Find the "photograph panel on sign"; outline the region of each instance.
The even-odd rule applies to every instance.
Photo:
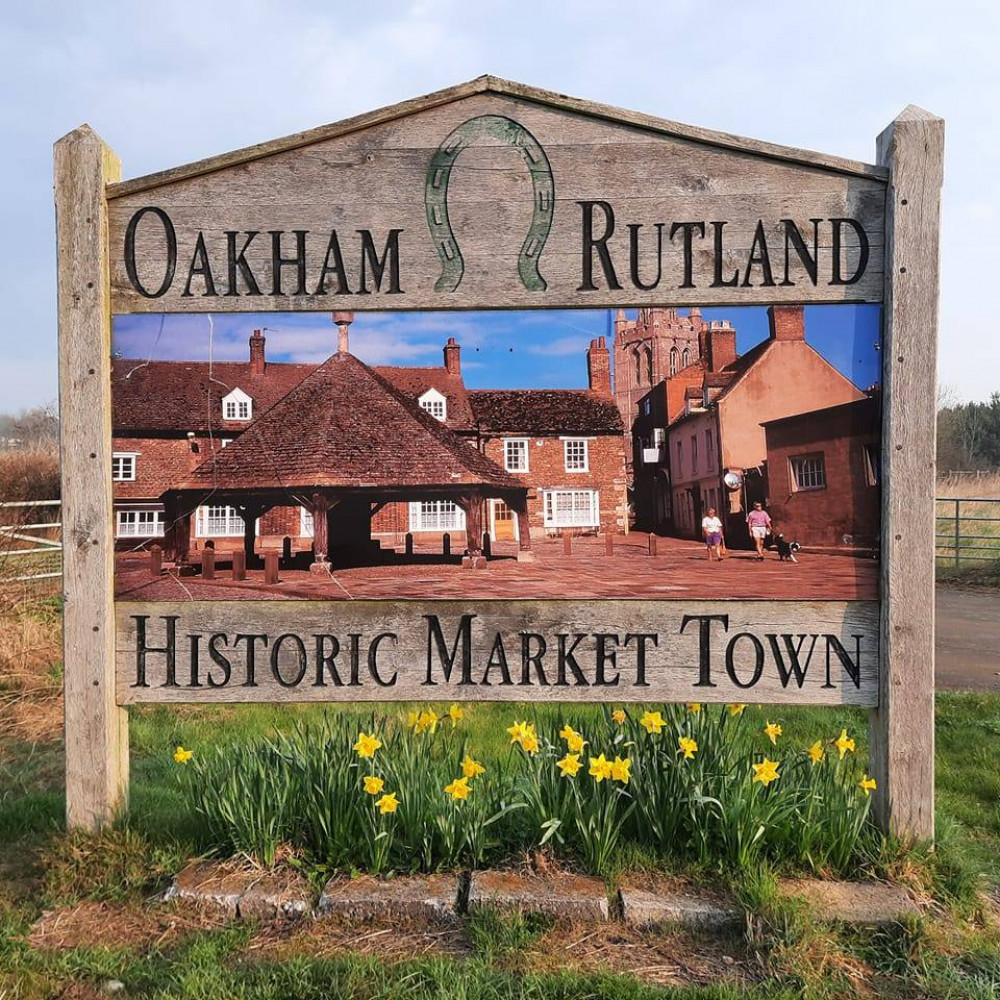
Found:
[[[114,319],[113,387],[116,596],[119,600],[416,599],[877,600],[880,442],[880,309],[871,305],[765,307],[499,311],[122,315]]]

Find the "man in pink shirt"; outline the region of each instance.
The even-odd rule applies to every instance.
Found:
[[[753,508],[748,514],[746,522],[755,545],[757,561],[764,561],[764,544],[767,534],[772,530],[772,522],[770,517],[763,507],[760,501],[753,503]]]

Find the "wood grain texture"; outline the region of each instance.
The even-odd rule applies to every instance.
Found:
[[[870,172],[843,170],[819,160],[764,155],[752,147],[708,141],[699,130],[672,131],[589,111],[583,106],[545,103],[503,93],[474,91],[445,101],[433,100],[394,117],[378,113],[341,130],[321,130],[261,153],[161,175],[157,184],[117,185],[110,201],[114,312],[172,312],[364,309],[448,309],[648,305],[659,300],[673,305],[796,302],[880,301],[882,293],[884,179]],[[478,138],[453,161],[446,204],[466,268],[460,284],[451,293],[434,290],[443,267],[429,229],[424,195],[429,166],[444,139],[469,119],[493,115],[517,121],[543,146],[555,180],[552,226],[538,263],[547,288],[529,291],[519,279],[517,261],[533,218],[532,178],[520,148],[491,137]],[[143,297],[128,279],[124,258],[125,232],[135,213],[150,205],[166,211],[177,233],[177,270],[170,290],[160,298]],[[865,275],[855,284],[830,284],[833,228],[825,221],[819,229],[817,287],[793,251],[786,286],[783,219],[791,219],[811,239],[811,219],[852,218],[862,223],[871,246]],[[620,288],[614,288],[593,254],[596,289],[583,289],[583,202],[605,201],[613,208],[615,228],[607,243]],[[380,254],[390,230],[399,230],[400,292],[361,292],[361,229],[370,230]],[[141,284],[152,292],[163,281],[166,242],[162,225],[148,214],[136,229],[135,258]],[[307,294],[295,294],[294,267],[283,268],[282,294],[273,294],[271,231],[283,232],[282,254],[294,253],[294,230],[306,230]],[[350,292],[314,294],[332,230],[337,230]],[[226,232],[239,232],[237,248],[256,231],[244,257],[261,292],[253,295],[241,272],[230,295]],[[745,278],[758,219],[763,221],[775,282],[766,286],[759,266]],[[672,224],[685,221],[706,223],[706,235],[693,237],[691,287],[685,287],[682,233],[669,237]],[[652,288],[637,287],[630,274],[630,225],[638,225],[639,284],[652,285],[660,268],[656,224],[663,226],[661,283]],[[713,221],[725,222],[722,277],[740,274],[739,287],[715,286]],[[204,274],[186,282],[201,232],[217,295],[208,295]],[[852,238],[845,238],[845,273],[851,273],[859,256]],[[595,209],[595,236],[603,234],[607,219]]]
[[[118,158],[87,125],[61,139],[54,148],[55,195],[57,216],[61,488],[63,528],[63,622],[67,824],[91,830],[111,820],[128,793],[128,714],[115,703],[114,652],[110,365],[111,347],[110,302],[105,185],[121,175]]]
[[[878,611],[877,602],[519,601],[318,601],[277,601],[117,603],[118,703],[373,701],[402,700],[712,702],[873,705],[877,699]],[[435,630],[435,620],[448,658],[458,652],[448,679]],[[331,664],[320,671],[318,649],[331,656],[335,646],[340,648]],[[849,668],[836,654],[830,635],[851,655]],[[352,635],[357,637],[357,683],[352,684]],[[802,684],[794,676],[789,641],[798,654]],[[506,683],[497,646],[499,635],[511,683]],[[137,655],[140,627],[147,654],[141,665]],[[254,676],[249,677],[247,649],[254,645]],[[166,652],[172,627],[175,642],[172,662]],[[210,653],[213,647],[229,662],[229,671]],[[709,615],[729,615],[726,622],[693,617]],[[382,634],[374,658],[368,659],[373,640]],[[774,649],[780,650],[785,682]],[[658,637],[640,642],[639,633]],[[573,653],[573,664],[559,653]],[[639,645],[646,651],[640,667]]]
[[[878,138],[878,159],[891,171],[887,198],[887,255],[883,347],[882,523],[881,574],[881,705],[871,716],[872,769],[878,783],[876,809],[886,827],[899,836],[932,839],[934,832],[934,642],[936,373],[939,270],[939,215],[943,168],[944,120],[910,105]]]

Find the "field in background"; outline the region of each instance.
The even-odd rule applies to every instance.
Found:
[[[952,473],[938,478],[937,487],[935,548],[937,559],[937,576],[939,580],[960,584],[993,587],[1000,586],[1000,473]]]

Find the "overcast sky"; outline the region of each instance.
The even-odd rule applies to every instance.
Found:
[[[51,176],[51,143],[85,120],[121,155],[127,178],[333,121],[488,73],[684,122],[871,161],[875,136],[908,102],[918,104],[947,120],[941,312],[941,381],[963,398],[981,398],[1000,388],[1000,337],[990,303],[996,280],[992,258],[1000,181],[1000,136],[995,119],[1000,97],[1000,6],[991,2],[905,0],[826,3],[685,0],[681,2],[509,2],[342,3],[336,0],[241,0],[240,4],[194,0],[155,4],[121,0],[35,0],[30,4],[4,4],[0,36],[0,74],[4,156],[0,157],[0,283],[7,319],[0,330],[0,412],[46,402],[56,395],[55,261]]]

